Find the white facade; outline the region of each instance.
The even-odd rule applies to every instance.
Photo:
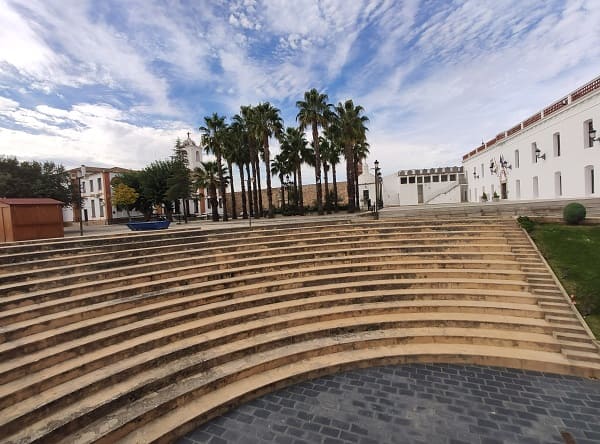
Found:
[[[383,205],[388,206],[449,203],[458,203],[466,200],[466,181],[463,174],[463,167],[449,167],[425,169],[401,170],[394,174],[383,177],[382,191]],[[362,204],[367,207],[366,197],[374,202],[375,191],[374,184],[374,175],[370,173],[366,163],[359,178],[359,191]]]
[[[512,128],[499,134],[491,140],[463,156],[463,164],[468,181],[469,202],[482,201],[483,192],[490,201],[494,193],[507,200],[523,200],[594,197],[599,195],[600,179],[600,142],[591,140],[590,129],[600,130],[600,77],[564,97]]]
[[[102,168],[85,166],[85,176],[80,179],[83,204],[81,211],[81,217],[84,222],[97,223],[109,223],[111,219],[127,218],[127,212],[124,210],[118,210],[117,207],[112,205],[112,195],[111,182],[113,178],[128,170],[116,167],[112,168]],[[63,221],[68,222],[79,221],[79,208],[63,207]],[[77,182],[76,175],[81,169],[77,168],[69,171],[73,180]],[[131,216],[138,216],[142,214],[136,211],[131,211]]]

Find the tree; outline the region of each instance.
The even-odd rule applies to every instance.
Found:
[[[131,188],[138,194],[136,201],[131,205],[131,209],[136,210],[144,214],[145,220],[149,220],[151,218],[153,211],[153,204],[144,194],[140,178],[143,172],[131,171],[122,173],[111,180],[111,187],[115,188],[118,184],[122,183]]]
[[[356,202],[358,190],[356,186],[356,165],[354,149],[356,145],[366,142],[366,131],[368,130],[365,125],[370,120],[363,115],[364,109],[359,105],[355,106],[352,100],[346,100],[343,104],[339,102],[335,109],[336,113],[333,125],[337,126],[337,130],[339,133],[340,141],[344,148],[344,153],[346,160],[347,186],[348,200],[348,212],[353,213],[356,209]]]
[[[280,110],[272,106],[269,102],[264,102],[256,106],[251,114],[250,125],[250,130],[254,135],[259,143],[262,147],[263,159],[266,167],[266,171],[268,208],[268,214],[269,218],[274,218],[274,210],[272,200],[272,194],[270,168],[269,138],[273,136],[280,137],[282,133],[283,122],[280,116]]]
[[[206,162],[201,162],[201,166],[195,169],[193,173],[194,180],[194,184],[199,188],[208,190],[210,204],[212,212],[212,221],[219,221],[217,188],[221,187],[219,171],[222,175],[226,169],[222,167],[220,169],[215,161],[208,161]],[[225,176],[222,177],[226,180]]]
[[[325,137],[328,141],[328,151],[324,155],[331,166],[332,172],[333,196],[333,205],[336,212],[338,211],[338,201],[337,178],[337,174],[336,167],[338,163],[340,163],[341,156],[343,152],[343,148],[340,141],[339,133],[334,123],[324,133]]]
[[[314,157],[314,152],[309,148],[303,132],[298,128],[288,127],[281,139],[281,149],[293,170],[297,175],[297,188],[295,191],[297,198],[298,209],[301,215],[304,213],[304,208],[302,186],[302,165],[311,161]]]
[[[132,188],[121,182],[116,185],[117,186],[112,186],[112,198],[113,202],[117,207],[121,207],[125,208],[127,212],[128,220],[131,221],[131,217],[130,212],[133,207],[139,196],[135,189]]]
[[[173,153],[171,157],[171,171],[167,183],[166,197],[170,200],[177,201],[182,199],[184,217],[185,223],[189,222],[187,217],[189,210],[187,207],[191,192],[192,183],[190,178],[189,163],[186,150],[184,149],[179,137],[176,141]]]
[[[172,220],[172,199],[167,197],[167,191],[169,188],[168,181],[172,174],[173,163],[170,159],[165,161],[155,161],[143,169],[140,173],[139,178],[143,197],[154,206],[164,206],[166,215],[169,220]]]
[[[218,183],[223,205],[223,222],[228,220],[227,210],[226,189],[226,183],[223,172],[222,161],[222,153],[224,142],[226,127],[224,116],[220,116],[215,112],[211,116],[204,117],[205,126],[199,128],[202,133],[202,144],[208,154],[214,154],[216,158],[216,164],[218,171],[219,183]]]
[[[314,88],[309,91],[305,92],[303,101],[297,101],[296,105],[299,110],[297,116],[297,120],[300,124],[300,129],[305,130],[309,125],[312,129],[312,136],[315,155],[315,173],[318,213],[323,215],[323,204],[321,184],[321,161],[319,148],[318,131],[318,126],[325,128],[328,124],[331,118],[331,113],[330,109],[332,105],[327,103],[328,98],[327,94],[321,94]]]
[[[281,195],[282,209],[285,205],[285,195],[284,176],[293,171],[291,171],[289,159],[286,158],[285,152],[282,152],[276,155],[274,159],[271,163],[270,171],[271,175],[278,176],[280,183],[280,191]]]
[[[42,163],[35,161],[30,162],[28,161],[19,162],[15,157],[0,156],[0,197],[26,198],[52,198],[63,202],[66,206],[70,206],[74,199],[73,186],[72,188],[69,174],[62,165],[47,161]]]

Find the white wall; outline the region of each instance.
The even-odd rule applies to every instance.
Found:
[[[513,169],[507,169],[506,180],[509,200],[536,199],[573,198],[598,196],[600,192],[600,142],[594,142],[593,147],[585,147],[587,139],[587,128],[584,129],[584,122],[592,120],[594,128],[600,133],[600,88],[572,103],[569,95],[569,104],[539,121],[463,160],[465,171],[469,184],[470,199],[475,200],[475,189],[478,201],[484,188],[490,198],[492,187],[500,193],[500,178],[490,173],[490,159],[498,160],[501,154]],[[538,147],[546,159],[539,159],[535,162],[532,155],[532,144]],[[560,156],[556,156],[554,133],[560,134]],[[589,166],[594,169],[594,194],[591,193]],[[515,150],[519,151],[519,164],[515,163]],[[537,176],[537,195],[535,194],[534,181]],[[473,175],[474,169],[479,177]]]

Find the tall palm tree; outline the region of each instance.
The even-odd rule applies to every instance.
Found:
[[[224,116],[220,116],[216,113],[213,113],[213,115],[204,117],[205,126],[199,128],[202,133],[202,144],[205,150],[209,154],[214,154],[216,158],[216,162],[218,170],[219,182],[219,188],[223,204],[223,221],[228,221],[226,194],[226,182],[224,179],[222,164],[222,153],[224,142],[226,126]]]
[[[285,194],[284,175],[291,173],[289,159],[286,158],[286,154],[283,151],[278,154],[275,157],[271,162],[271,167],[270,171],[271,175],[278,176],[280,181],[281,207],[283,208],[285,205]]]
[[[325,138],[329,141],[329,149],[326,155],[328,163],[331,165],[332,173],[333,195],[333,201],[334,211],[338,212],[338,201],[337,178],[336,166],[340,161],[343,150],[343,148],[340,142],[339,131],[337,131],[337,126],[334,124],[329,127],[324,133]]]
[[[302,166],[307,160],[313,156],[313,152],[308,148],[308,144],[303,132],[299,128],[288,127],[281,139],[281,150],[284,153],[297,177],[297,184],[296,195],[300,214],[304,214],[304,208],[302,186]]]
[[[231,125],[226,127],[223,148],[223,157],[227,163],[228,169],[233,176],[233,163],[238,163],[241,140],[240,142],[241,135],[238,130],[238,127]],[[232,177],[231,178],[230,183],[231,211],[232,219],[237,219],[237,209],[233,177]],[[242,190],[243,188],[243,178],[242,180]]]
[[[211,161],[207,161],[205,162],[201,162],[201,166],[196,168],[193,172],[194,184],[197,188],[208,190],[210,204],[212,212],[212,221],[219,221],[217,188],[221,186],[221,180],[220,175],[226,172],[226,168],[218,167],[217,162]],[[225,175],[223,180],[227,180]],[[223,197],[223,203],[225,200]]]
[[[356,203],[358,188],[356,184],[356,165],[354,149],[355,145],[366,142],[366,131],[369,129],[364,125],[370,120],[362,114],[365,112],[363,107],[359,105],[355,106],[352,100],[346,100],[343,104],[339,102],[335,109],[336,115],[335,119],[335,124],[338,128],[341,143],[344,147],[344,153],[346,160],[347,186],[348,200],[348,212],[354,212],[357,206]]]
[[[233,142],[231,146],[232,152],[234,158],[233,162],[237,164],[240,178],[241,192],[240,191],[241,199],[242,215],[243,219],[247,219],[248,217],[246,189],[244,169],[249,162],[249,153],[246,144],[247,135],[244,126],[236,119],[237,115],[234,116],[232,124],[230,126],[230,135]],[[232,203],[235,209],[235,204],[232,198]]]
[[[317,200],[318,214],[323,215],[323,204],[321,184],[321,164],[318,135],[318,127],[326,128],[331,118],[331,113],[330,109],[332,105],[327,103],[328,98],[327,94],[320,93],[314,88],[309,91],[305,91],[304,100],[295,102],[299,111],[296,118],[300,125],[300,129],[305,130],[309,125],[312,130],[312,136],[315,155],[315,175]]]
[[[250,164],[252,171],[252,180],[249,179],[249,189],[252,185],[253,203],[253,214],[255,218],[260,218],[262,214],[262,198],[260,176],[260,165],[258,160],[257,141],[255,135],[251,130],[254,108],[251,106],[241,106],[239,121],[243,124],[247,131],[247,144],[250,160]]]
[[[358,190],[359,189],[358,182],[358,165],[368,156],[370,147],[369,143],[364,140],[363,141],[356,143],[353,148],[354,158],[354,175],[356,194],[356,203],[357,209],[360,208],[360,198]]]
[[[270,162],[269,139],[271,136],[280,137],[283,129],[283,121],[280,115],[280,110],[274,107],[269,102],[260,103],[252,109],[250,121],[250,132],[253,133],[257,141],[262,148],[263,159],[265,164],[266,171],[268,210],[268,218],[274,218],[274,210],[272,200],[272,190],[271,185]]]

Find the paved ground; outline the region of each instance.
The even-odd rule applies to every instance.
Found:
[[[442,443],[447,444],[544,443],[583,444],[600,443],[600,381],[500,368],[452,365],[407,365],[382,367],[353,371],[309,381],[257,399],[206,424],[180,440],[178,444],[211,443],[373,443]]]

